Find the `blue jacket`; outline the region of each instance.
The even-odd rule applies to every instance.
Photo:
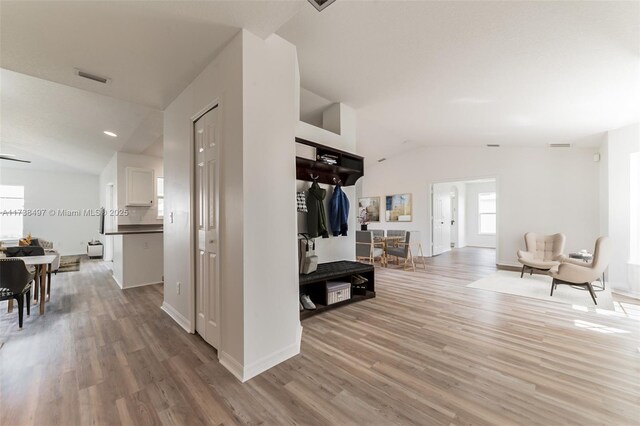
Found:
[[[347,236],[349,211],[349,201],[346,195],[342,190],[340,186],[336,184],[330,201],[329,216],[330,225],[333,236]]]

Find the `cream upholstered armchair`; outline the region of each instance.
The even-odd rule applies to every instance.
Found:
[[[519,262],[523,265],[521,273],[521,279],[527,267],[532,275],[533,270],[548,271],[560,265],[566,239],[565,235],[561,233],[550,235],[539,235],[529,232],[524,235],[526,251],[518,250],[517,254]]]
[[[573,259],[563,258],[563,262],[556,268],[552,269],[550,273],[552,277],[551,296],[553,296],[553,292],[558,284],[564,284],[582,286],[586,287],[589,291],[594,302],[597,306],[596,295],[591,283],[599,279],[607,267],[609,262],[611,251],[609,237],[603,236],[596,240],[592,263],[587,263],[580,261],[576,261]]]

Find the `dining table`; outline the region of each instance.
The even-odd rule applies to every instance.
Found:
[[[404,236],[380,236],[374,238],[374,243],[383,243],[383,249],[385,254],[385,258],[384,267],[388,266],[388,252],[389,244],[396,244],[404,240]]]
[[[39,297],[38,301],[39,305],[39,314],[41,315],[45,314],[45,304],[46,284],[46,280],[49,279],[49,289],[51,284],[51,265],[56,259],[57,255],[53,254],[48,255],[30,256],[20,256],[14,257],[24,261],[25,265],[36,267],[39,272],[35,285],[39,287]],[[9,310],[12,310],[13,300],[9,300]],[[27,303],[31,303],[30,299]]]

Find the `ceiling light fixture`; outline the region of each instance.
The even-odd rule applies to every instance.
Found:
[[[318,11],[322,11],[323,10],[335,1],[336,0],[308,0]]]
[[[114,138],[118,136],[118,135],[110,131],[104,131],[103,133],[111,137],[115,137]]]

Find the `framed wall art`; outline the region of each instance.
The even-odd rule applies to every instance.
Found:
[[[358,217],[366,223],[375,222],[380,222],[380,197],[366,197],[364,198],[360,198],[358,204]]]
[[[385,220],[388,222],[412,222],[412,198],[411,194],[396,194],[386,196],[385,211]]]

